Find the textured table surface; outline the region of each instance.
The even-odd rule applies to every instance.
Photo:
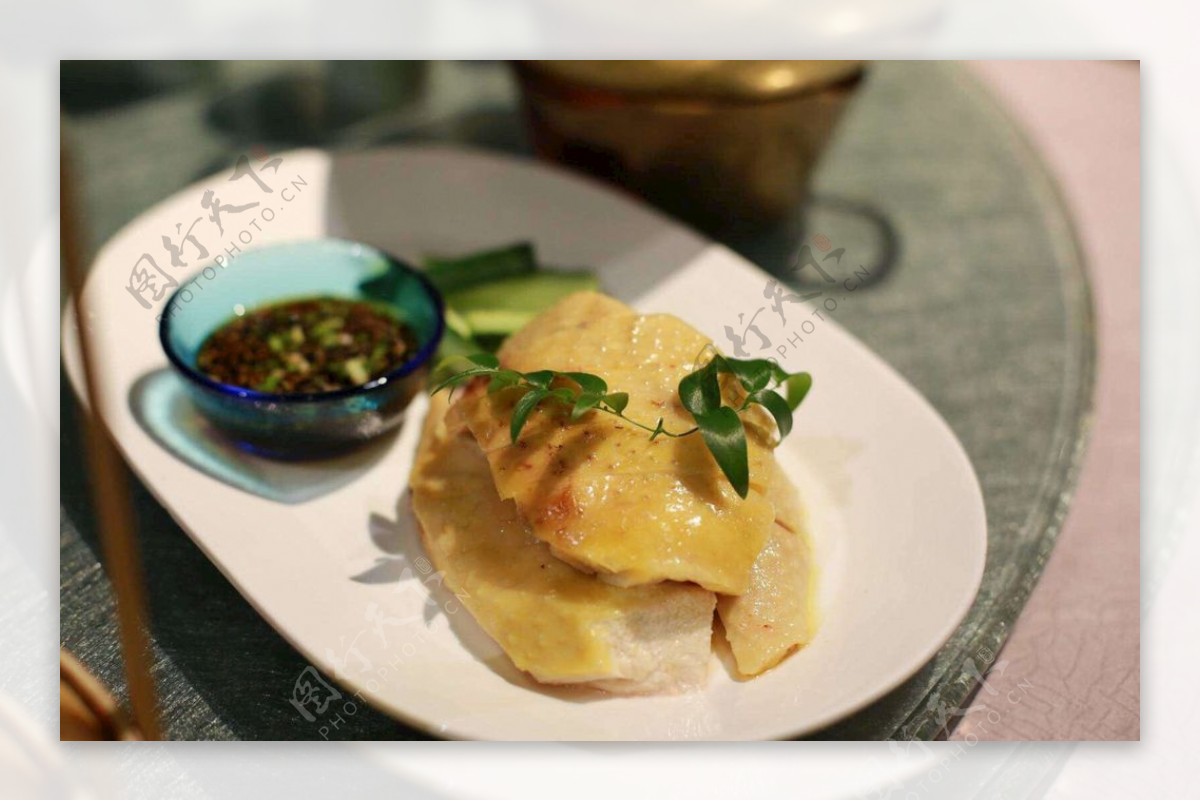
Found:
[[[1140,512],[1140,389],[1138,380],[1140,360],[1140,79],[1136,64],[1055,62],[987,64],[979,72],[1019,118],[1058,182],[1072,214],[1087,261],[1096,311],[1098,366],[1091,440],[1072,507],[1056,549],[1003,651],[1004,670],[994,670],[952,738],[1064,740],[1100,739],[1137,740],[1140,732],[1139,516]]]
[[[989,522],[989,558],[983,589],[967,621],[934,660],[896,692],[825,733],[830,738],[927,738],[942,735],[970,716],[970,701],[981,676],[1006,664],[999,652],[1043,568],[1068,507],[1089,418],[1094,348],[1088,284],[1066,214],[1039,160],[967,69],[952,64],[884,64],[870,73],[816,179],[816,201],[797,215],[796,230],[828,235],[857,264],[882,258],[880,219],[898,247],[887,277],[839,309],[836,318],[905,375],[945,417],[968,450],[983,487]],[[141,486],[134,487],[150,599],[156,670],[167,733],[173,738],[289,739],[314,737],[287,702],[293,681],[306,664],[246,603]],[[91,248],[97,246],[137,213],[261,141],[262,135],[211,125],[211,88],[198,86],[70,121],[68,140],[78,163]],[[61,640],[105,682],[122,691],[110,598],[100,565],[75,428],[76,404],[63,386],[61,602]],[[430,69],[428,95],[416,110],[380,127],[357,126],[339,141],[357,144],[404,139],[448,139],[519,152],[525,149],[505,72],[496,66],[450,66]],[[366,710],[334,735],[351,740],[424,736]],[[769,240],[734,243],[768,270],[784,273],[789,231]],[[992,731],[998,737],[1023,737],[1016,725]],[[1002,676],[1020,680],[1021,673],[1005,666]]]

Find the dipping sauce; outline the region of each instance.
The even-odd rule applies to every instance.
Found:
[[[197,368],[215,381],[267,393],[288,394],[320,393],[362,386],[398,368],[415,354],[418,346],[414,332],[387,307],[380,304],[329,297],[312,297],[271,304],[249,310],[215,330],[202,345],[197,356]]]

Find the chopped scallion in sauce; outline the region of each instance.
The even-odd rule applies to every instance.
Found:
[[[396,369],[414,356],[418,344],[411,328],[397,318],[388,308],[380,304],[329,297],[314,297],[276,303],[249,310],[215,330],[201,346],[196,362],[200,371],[218,382],[269,393],[284,394],[322,393],[364,385]]]

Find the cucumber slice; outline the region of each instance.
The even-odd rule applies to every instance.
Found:
[[[455,258],[426,257],[424,261],[427,276],[444,295],[490,281],[533,273],[537,271],[536,255],[532,244],[525,242]]]
[[[470,323],[460,314],[453,308],[447,306],[445,309],[445,321],[447,330],[454,333],[465,339],[469,339],[473,336],[473,332]]]
[[[467,322],[475,337],[493,335],[506,336],[512,334],[536,316],[536,312],[502,309],[480,309],[461,313],[463,317]]]
[[[534,274],[507,278],[489,282],[451,293],[446,296],[446,304],[469,318],[468,312],[501,310],[527,313],[530,317],[544,310],[562,298],[575,292],[599,288],[596,276],[586,272],[539,272]]]

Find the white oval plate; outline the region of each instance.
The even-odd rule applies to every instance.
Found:
[[[643,310],[675,313],[729,349],[725,331],[763,306],[768,277],[740,257],[608,188],[540,164],[459,149],[421,146],[336,155],[310,150],[287,152],[276,166],[250,161],[267,192],[248,176],[219,175],[188,188],[132,221],[100,251],[84,289],[102,382],[101,412],[131,466],[169,512],[257,610],[340,689],[310,671],[280,691],[280,703],[295,702],[297,725],[319,733],[364,700],[406,722],[445,737],[538,740],[762,739],[801,735],[833,722],[885,694],[924,665],[953,632],[975,599],[986,556],[986,526],[982,496],[970,463],[950,429],[916,391],[868,349],[811,306],[828,298],[852,303],[852,293],[840,285],[808,304],[785,303],[786,327],[769,307],[757,320],[773,346],[755,355],[775,355],[786,368],[811,370],[816,382],[778,456],[807,502],[821,569],[822,626],[814,642],[772,671],[751,681],[735,681],[715,655],[706,689],[677,697],[626,698],[545,690],[526,680],[444,590],[421,551],[404,491],[425,402],[418,401],[399,436],[356,457],[312,465],[270,463],[232,451],[210,435],[186,403],[158,345],[155,317],[162,299],[145,309],[127,288],[131,271],[148,252],[164,275],[181,281],[203,264],[191,242],[180,252],[184,267],[173,267],[161,240],[202,217],[192,232],[209,254],[293,239],[335,236],[368,242],[415,261],[422,253],[454,253],[530,239],[548,264],[595,269],[605,290]],[[77,393],[81,387],[76,338],[68,315],[64,317],[64,360]],[[201,203],[207,188],[226,206],[259,205],[222,215],[221,234]],[[196,281],[196,293],[237,261]]]

